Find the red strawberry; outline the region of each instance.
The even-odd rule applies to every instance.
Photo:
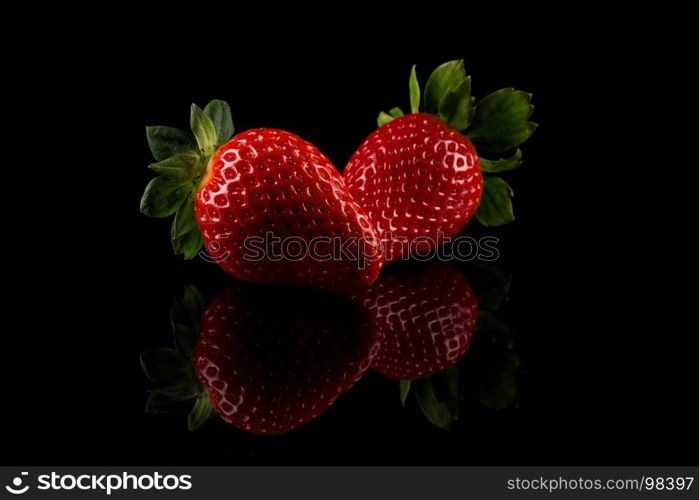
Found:
[[[476,296],[460,273],[450,263],[436,262],[425,266],[406,268],[402,266],[387,268],[374,285],[353,295],[353,299],[359,301],[368,308],[376,322],[380,348],[372,364],[372,369],[389,378],[407,380],[423,378],[441,371],[455,363],[469,348],[475,327],[478,307]]]
[[[434,116],[421,113],[414,113],[393,120],[374,131],[353,154],[344,172],[344,178],[351,193],[366,210],[384,241],[385,257],[387,261],[395,260],[412,253],[428,251],[432,248],[439,232],[448,237],[454,237],[474,214],[480,202],[483,185],[483,180],[475,148],[467,138]]]
[[[366,286],[375,280],[381,268],[381,247],[375,231],[364,211],[349,194],[340,175],[327,158],[311,144],[288,132],[274,129],[251,129],[228,140],[234,131],[229,106],[221,101],[212,101],[203,112],[193,105],[191,122],[194,138],[183,132],[166,127],[148,128],[149,142],[157,163],[150,167],[162,175],[151,181],[141,202],[142,212],[159,218],[177,212],[171,235],[175,251],[189,258],[196,256],[203,242],[210,255],[227,272],[242,280],[270,284],[294,284],[334,290],[343,290]]]
[[[201,321],[201,332],[194,354],[195,372],[208,391],[213,408],[224,420],[245,431],[262,434],[278,434],[293,430],[316,418],[366,373],[378,348],[375,331],[369,323],[366,311],[342,297],[308,290],[265,288],[248,285],[229,289],[209,303]]]
[[[465,73],[462,61],[452,61],[439,66],[428,79],[424,94],[426,113],[419,113],[420,91],[414,67],[410,79],[411,114],[405,115],[398,107],[379,115],[379,127],[359,147],[350,159],[343,173],[349,191],[370,216],[382,238],[385,262],[432,250],[457,235],[474,214],[485,225],[500,225],[513,220],[509,186],[499,177],[483,177],[481,172],[498,173],[515,168],[521,164],[521,153],[518,149],[510,158],[492,161],[480,157],[471,141],[482,150],[501,153],[512,149],[526,140],[537,126],[527,120],[533,108],[529,103],[532,95],[506,88],[490,94],[474,106],[471,94],[471,79]]]

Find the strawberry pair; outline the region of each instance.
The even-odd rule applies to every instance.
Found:
[[[290,132],[273,129],[254,129],[235,135],[229,104],[214,99],[203,110],[192,104],[190,123],[192,134],[170,127],[148,127],[148,141],[156,162],[149,167],[159,174],[148,185],[141,201],[141,212],[153,217],[175,216],[171,236],[174,251],[188,259],[196,257],[203,244],[207,252],[225,271],[242,280],[256,283],[301,285],[330,290],[349,290],[368,286],[376,280],[383,264],[434,249],[441,241],[456,236],[474,215],[483,225],[500,225],[513,220],[509,186],[496,175],[521,165],[521,151],[499,160],[486,160],[478,152],[505,153],[527,140],[537,126],[527,120],[532,113],[531,94],[504,88],[476,101],[471,95],[471,78],[466,75],[461,59],[440,65],[428,79],[422,97],[425,112],[420,112],[421,94],[414,66],[409,81],[411,114],[404,114],[398,107],[378,116],[379,127],[354,152],[341,175],[316,147]]]

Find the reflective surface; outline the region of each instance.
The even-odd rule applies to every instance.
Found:
[[[489,339],[488,345],[497,345],[493,332],[507,336],[508,326],[485,308],[479,312],[477,296],[464,275],[449,263],[435,262],[427,264],[399,264],[389,267],[371,287],[344,296],[306,289],[270,287],[239,283],[216,296],[204,307],[204,298],[195,287],[186,287],[182,298],[175,300],[171,314],[176,346],[142,352],[141,363],[152,385],[145,411],[157,413],[180,409],[178,403],[189,403],[188,427],[194,431],[215,415],[238,429],[255,434],[280,434],[292,431],[316,419],[370,370],[397,382],[395,404],[405,405],[413,393],[419,409],[429,423],[446,430],[459,418],[460,403],[467,389],[477,395],[486,406],[500,409],[510,407],[514,401],[517,360],[491,359],[484,363],[470,362],[462,372],[457,366],[477,334]],[[479,267],[472,274],[480,282],[484,306],[497,309],[505,298],[510,281],[493,268]]]

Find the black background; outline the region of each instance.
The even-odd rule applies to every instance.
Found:
[[[645,140],[634,135],[625,110],[632,95],[626,77],[635,62],[634,45],[623,37],[601,38],[607,26],[574,27],[569,19],[536,27],[528,23],[492,24],[482,31],[467,29],[431,32],[388,24],[306,26],[287,22],[285,31],[268,24],[238,19],[230,29],[210,12],[204,29],[155,25],[147,31],[125,25],[113,30],[94,25],[75,37],[47,38],[41,50],[19,64],[19,82],[45,110],[32,134],[41,145],[22,163],[35,174],[13,181],[18,198],[13,218],[23,226],[22,255],[6,262],[21,278],[11,292],[2,370],[5,382],[2,455],[3,463],[78,464],[677,464],[696,460],[693,332],[672,322],[678,305],[666,299],[680,293],[655,281],[664,271],[657,254],[639,239],[637,230],[656,227],[658,208],[652,196],[633,203],[629,197],[643,191],[642,181],[653,183],[652,166],[629,158],[627,150],[647,147]],[[507,85],[533,92],[538,130],[524,148],[525,165],[506,177],[515,190],[516,223],[487,233],[502,237],[502,267],[514,275],[509,314],[527,361],[519,408],[497,413],[470,403],[456,431],[448,433],[432,427],[414,407],[399,408],[396,383],[370,373],[317,420],[298,431],[278,437],[255,437],[213,421],[196,433],[187,432],[184,415],[162,416],[143,414],[147,383],[138,364],[139,351],[170,343],[168,317],[171,300],[189,283],[199,286],[209,298],[232,281],[218,267],[201,261],[185,262],[171,254],[168,221],[149,219],[138,212],[140,195],[151,174],[144,128],[155,123],[187,128],[189,103],[205,104],[214,97],[230,102],[237,132],[256,126],[287,129],[311,141],[341,169],[355,147],[374,129],[377,112],[398,105],[407,108],[407,77],[414,62],[422,84],[437,63],[464,57],[476,97]]]

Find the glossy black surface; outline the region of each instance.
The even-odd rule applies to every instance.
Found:
[[[194,47],[185,32],[151,33],[143,38],[122,31],[88,38],[101,55],[93,58],[82,44],[52,49],[53,41],[30,65],[42,68],[42,78],[26,78],[33,97],[52,106],[31,133],[59,137],[59,145],[44,148],[27,162],[42,174],[13,180],[23,199],[14,209],[29,230],[12,265],[23,277],[10,291],[2,370],[4,384],[2,461],[6,463],[75,464],[683,464],[696,459],[695,336],[692,327],[675,320],[694,284],[672,287],[657,280],[665,271],[655,240],[641,237],[662,227],[657,206],[626,200],[632,193],[646,193],[638,179],[658,176],[653,165],[627,161],[627,151],[642,147],[616,106],[629,87],[618,79],[619,58],[605,58],[606,48],[584,36],[567,36],[564,24],[539,30],[514,28],[509,39],[465,33],[411,43],[380,39],[374,26],[371,41],[351,40],[356,27],[334,43],[288,36],[248,37],[237,31],[231,51],[223,41],[213,52]],[[216,265],[201,261],[185,262],[171,254],[168,222],[149,219],[137,211],[141,192],[150,177],[144,127],[149,124],[187,125],[189,103],[221,98],[230,101],[237,130],[260,126],[280,127],[303,135],[341,167],[354,149],[374,127],[377,112],[407,102],[407,75],[413,62],[422,71],[456,57],[465,57],[477,96],[507,85],[533,92],[539,129],[524,149],[524,166],[507,176],[515,191],[515,224],[494,230],[468,225],[468,233],[500,236],[501,259],[495,265],[513,278],[503,315],[512,330],[512,350],[519,359],[512,404],[498,405],[465,383],[459,419],[448,433],[429,422],[411,397],[402,409],[397,382],[370,371],[327,410],[301,429],[277,436],[254,436],[214,419],[195,432],[187,431],[186,412],[154,416],[143,411],[149,385],[139,363],[139,352],[172,343],[168,318],[172,300],[189,284],[197,286],[208,300],[233,284]],[[476,337],[458,367],[465,377],[512,375],[511,363]],[[472,264],[456,266],[465,277]]]

